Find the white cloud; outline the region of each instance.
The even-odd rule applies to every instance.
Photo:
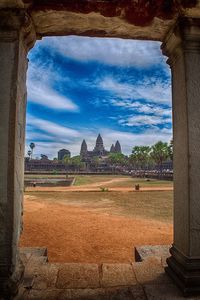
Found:
[[[172,110],[170,107],[166,107],[155,105],[154,103],[148,104],[150,103],[146,103],[144,104],[138,101],[132,102],[126,99],[122,100],[112,99],[110,102],[115,106],[117,106],[122,107],[129,110],[146,114],[146,115],[151,114],[162,116],[166,116],[171,117],[172,115]]]
[[[121,144],[123,152],[126,154],[131,154],[132,148],[137,145],[145,146],[146,145],[152,145],[160,140],[165,142],[169,142],[172,136],[172,130],[170,129],[160,129],[156,127],[152,127],[152,128],[140,133],[135,133],[105,129],[102,130],[102,136],[106,145],[110,145],[113,141],[119,140]]]
[[[50,121],[34,117],[35,116],[28,115],[27,118],[27,124],[29,127],[31,126],[36,129],[40,130],[46,133],[51,137],[52,136],[59,138],[62,137],[66,139],[75,138],[80,137],[81,135],[79,131],[74,129],[69,128],[64,126],[62,126]]]
[[[124,118],[119,120],[119,123],[126,126],[132,126],[130,127],[137,126],[144,126],[159,125],[169,123],[171,123],[171,118],[164,118],[160,116],[151,115],[134,115],[136,116],[127,117],[129,118]]]
[[[35,116],[28,114],[27,117],[27,126],[26,139],[28,143],[32,142],[36,143],[36,147],[34,151],[34,157],[40,157],[41,153],[48,155],[50,159],[51,158],[57,156],[57,152],[62,148],[65,148],[71,151],[74,155],[79,154],[80,150],[80,146],[83,138],[87,138],[88,142],[88,146],[92,148],[93,146],[93,138],[96,134],[95,130],[93,131],[89,130],[86,128],[80,129],[82,130],[77,130],[63,126],[53,122],[35,117]],[[26,154],[28,150],[28,144],[26,146]]]
[[[157,106],[156,106],[149,104],[144,105],[144,104],[139,103],[139,105],[137,107],[137,112],[148,114],[152,114],[160,116],[166,116],[171,117],[172,115],[172,109],[170,108],[165,108]]]
[[[142,82],[138,83],[135,83],[134,85],[126,83],[121,83],[110,77],[107,77],[99,83],[98,87],[103,90],[112,92],[115,95],[122,99],[126,99],[128,98],[133,101],[133,100],[137,100],[141,99],[146,101],[151,102],[162,104],[166,104],[170,105],[171,103],[171,94],[170,83],[168,82],[163,82],[159,80],[155,81],[154,79],[154,81],[150,78],[145,78]],[[120,104],[122,105],[123,101],[124,100],[120,100]]]
[[[51,159],[55,157],[57,157],[57,153],[60,149],[64,148],[69,150],[72,154],[73,155],[78,155],[80,151],[80,143],[79,141],[72,143],[62,142],[58,142],[40,141],[36,141],[36,146],[34,150],[34,157],[40,157],[41,154],[45,154],[46,155]],[[26,154],[28,150],[28,145],[26,145]]]
[[[28,97],[28,101],[39,104],[46,107],[50,108],[54,110],[64,110],[74,112],[78,112],[79,108],[72,100],[65,96],[64,96],[53,88],[53,84],[57,81],[62,80],[62,82],[67,79],[61,78],[61,77],[55,68],[53,62],[49,63],[48,65],[44,64],[41,64],[41,61],[38,62],[37,59],[32,59],[29,64],[27,82]]]
[[[160,140],[167,142],[171,139],[172,133],[172,131],[167,129],[161,130],[163,129],[153,128],[145,131],[141,133],[137,133],[125,132],[120,131],[106,130],[104,133],[105,138],[109,140],[114,140],[118,139],[121,143],[122,149],[126,154],[130,154],[133,146],[140,145],[152,145],[155,143]]]
[[[80,61],[86,62],[91,61],[98,61],[105,64],[110,65],[124,66],[129,67],[129,66],[142,67],[148,67],[154,65],[159,64],[165,61],[167,59],[161,54],[160,47],[160,43],[151,41],[141,41],[129,40],[113,38],[93,38],[87,37],[69,36],[67,37],[49,37],[43,38],[42,42],[40,41],[37,42],[39,46],[45,47],[64,56]]]
[[[32,141],[37,140],[49,140],[47,141],[52,140],[53,142],[54,138],[55,137],[48,135],[50,134],[45,133],[41,133],[36,131],[33,131],[33,127],[31,126],[27,126],[26,131],[26,140]]]
[[[88,149],[91,150],[94,148],[98,132],[98,129],[95,128],[91,130],[87,128],[83,128],[79,131],[59,125],[55,123],[45,120],[40,119],[30,115],[28,115],[27,122],[28,123],[27,138],[28,142],[32,141],[36,144],[36,148],[34,150],[34,157],[40,157],[40,154],[45,154],[52,158],[57,156],[57,152],[62,148],[65,148],[71,151],[72,155],[78,155],[80,151],[80,148],[83,137],[86,139],[88,145]],[[172,130],[164,128],[165,129],[160,129],[155,126],[151,126],[151,128],[142,132],[138,133],[134,133],[122,131],[113,130],[106,128],[101,128],[100,132],[103,138],[105,148],[109,150],[112,143],[115,143],[118,139],[121,144],[123,152],[126,154],[130,154],[133,146],[138,145],[151,145],[160,140],[168,142],[171,138],[172,134]],[[26,153],[28,148],[28,144],[26,147]],[[32,128],[33,133],[30,132]],[[40,141],[42,137],[44,140]]]
[[[32,82],[28,84],[28,98],[30,102],[36,103],[50,108],[56,110],[66,110],[76,112],[79,110],[78,106],[71,100],[64,96],[60,95],[60,94],[49,87],[43,82],[43,83],[36,81],[32,81]]]

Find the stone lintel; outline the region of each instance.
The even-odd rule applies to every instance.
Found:
[[[0,8],[23,8],[29,6],[31,4],[32,0],[1,0],[0,4]]]

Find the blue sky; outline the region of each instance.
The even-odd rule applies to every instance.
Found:
[[[171,109],[171,86],[170,71],[165,59],[160,50],[160,43],[147,41],[136,41],[119,39],[95,38],[71,36],[67,37],[49,37],[37,42],[35,46],[29,53],[29,64],[27,80],[28,96],[26,138],[26,152],[30,142],[36,143],[35,156],[46,154],[51,158],[56,157],[59,149],[64,148],[69,149],[73,155],[79,154],[81,141],[84,137],[88,144],[88,148],[92,150],[98,133],[100,132],[104,140],[104,144],[107,149],[118,139],[125,154],[130,154],[133,146],[138,145],[151,145],[159,140],[168,141],[172,138]]]

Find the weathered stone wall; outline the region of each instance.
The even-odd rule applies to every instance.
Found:
[[[159,0],[80,0],[2,0],[0,3],[0,8],[25,8],[33,20],[38,38],[43,36],[52,35],[77,35],[126,38],[138,39],[157,40],[162,41],[171,27],[176,21],[179,16],[200,17],[200,0],[177,0],[173,1]]]
[[[17,252],[22,220],[23,186],[24,179],[23,174],[24,151],[25,129],[26,103],[26,82],[27,60],[27,52],[31,40],[26,15],[16,13],[11,16],[9,12],[0,12],[0,87],[1,93],[0,97],[1,101],[0,112],[0,248],[0,290],[4,291],[16,278],[15,274],[9,281],[9,276],[15,273],[18,257]]]

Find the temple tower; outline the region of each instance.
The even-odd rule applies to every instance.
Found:
[[[100,134],[99,134],[96,140],[96,144],[94,150],[96,152],[103,153],[105,149],[104,150],[103,140]]]
[[[122,153],[121,148],[121,146],[118,140],[115,144],[114,151],[116,153]]]
[[[110,149],[110,153],[114,153],[115,151],[115,147],[113,143]]]
[[[80,155],[82,157],[86,156],[87,154],[87,150],[88,152],[87,148],[87,144],[85,140],[85,138],[82,142],[81,146]]]

